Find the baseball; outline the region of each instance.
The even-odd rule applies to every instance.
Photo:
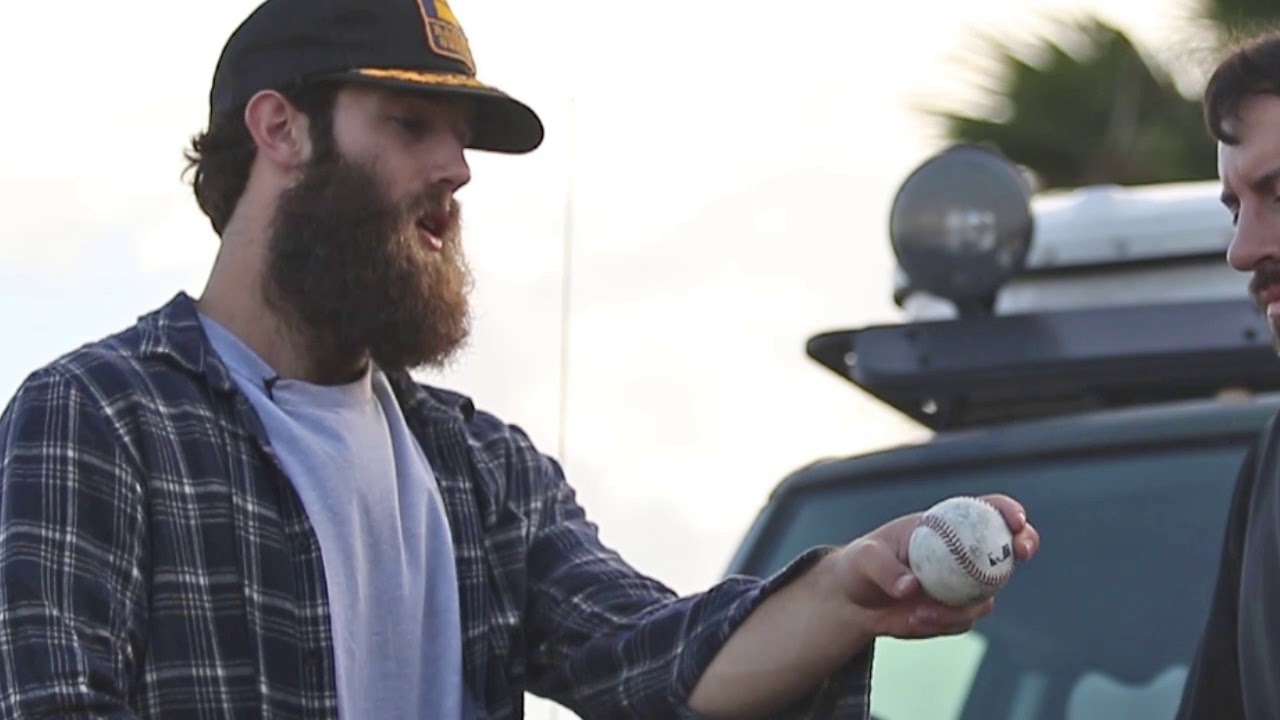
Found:
[[[952,497],[938,503],[925,512],[909,539],[908,554],[909,566],[929,596],[947,605],[961,607],[977,603],[995,594],[1009,580],[1014,568],[1012,534],[1000,512],[991,504],[973,497]]]

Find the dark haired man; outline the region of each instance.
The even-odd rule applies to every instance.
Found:
[[[964,631],[991,609],[991,602],[955,609],[928,600],[903,562],[915,515],[897,519],[842,548],[816,548],[770,579],[733,578],[685,598],[638,572],[602,544],[558,466],[516,427],[478,409],[463,395],[413,382],[408,370],[446,360],[468,333],[467,286],[455,193],[471,180],[464,149],[524,154],[540,145],[544,127],[530,107],[479,81],[464,33],[445,0],[267,0],[232,35],[214,73],[209,127],[189,148],[196,197],[222,243],[202,297],[180,296],[117,335],[83,346],[30,375],[0,418],[0,716],[8,718],[520,718],[526,690],[552,698],[588,718],[865,717],[873,642],[877,636],[927,637]],[[1031,557],[1039,540],[1016,501],[992,496],[1015,533],[1017,558]]]
[[[1280,451],[1280,426],[1274,417],[1242,465],[1231,505],[1218,579],[1209,617],[1185,686],[1178,716],[1181,720],[1258,720],[1280,718],[1280,496],[1277,492]],[[1204,109],[1209,131],[1217,141],[1223,205],[1233,214],[1236,231],[1227,256],[1234,269],[1253,274],[1249,291],[1268,320],[1280,349],[1280,34],[1269,34],[1254,39],[1227,56],[1213,72],[1204,92]]]

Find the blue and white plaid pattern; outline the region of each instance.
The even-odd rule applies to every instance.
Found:
[[[332,640],[319,544],[298,497],[284,476],[257,417],[206,340],[190,297],[183,294],[120,334],[82,347],[29,376],[0,417],[0,718],[335,718],[336,711]],[[522,431],[474,408],[466,397],[417,384],[405,373],[392,379],[407,420],[433,464],[449,515],[456,548],[463,626],[465,680],[486,719],[521,718],[525,690],[553,698],[586,718],[694,718],[685,704],[697,680],[731,632],[762,599],[814,560],[815,550],[772,579],[731,578],[703,593],[684,598],[637,572],[601,543],[554,460],[538,452]],[[868,650],[786,715],[797,718],[865,718],[871,654]]]

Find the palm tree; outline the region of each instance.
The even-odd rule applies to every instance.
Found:
[[[1167,69],[1147,57],[1122,31],[1096,18],[1061,25],[1060,30],[1076,38],[1073,52],[1044,37],[1023,54],[1016,53],[1000,43],[989,43],[997,61],[996,86],[988,90],[988,111],[975,114],[934,110],[926,111],[941,121],[947,140],[992,145],[1033,172],[1044,188],[1069,187],[1098,183],[1135,184],[1216,177],[1214,151],[1203,126],[1199,94],[1203,86],[1195,82],[1180,92]],[[1197,24],[1205,26],[1211,45],[1224,52],[1239,40],[1265,29],[1280,29],[1280,3],[1275,0],[1199,0]]]
[[[1073,41],[1070,52],[1063,43],[1041,38],[1029,52],[1017,53],[1002,44],[992,43],[998,65],[994,87],[987,92],[989,110],[978,115],[936,110],[926,111],[942,120],[948,140],[991,145],[1035,173],[1043,188],[1070,187],[1101,183],[1132,184],[1211,178],[1215,173],[1215,154],[1205,132],[1198,99],[1184,96],[1161,66],[1147,59],[1122,31],[1098,19],[1089,18],[1059,26]],[[1221,5],[1263,4],[1222,0]]]
[[[1220,38],[1229,43],[1238,35],[1249,34],[1264,28],[1273,28],[1280,17],[1280,5],[1273,0],[1204,0],[1201,9],[1202,17],[1213,25]]]

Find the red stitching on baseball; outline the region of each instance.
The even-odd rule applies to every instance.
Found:
[[[998,586],[1004,581],[1005,574],[996,575],[985,570],[973,561],[954,529],[938,516],[926,515],[922,518],[921,523],[935,532],[945,544],[949,552],[970,577],[980,583],[989,586]]]

